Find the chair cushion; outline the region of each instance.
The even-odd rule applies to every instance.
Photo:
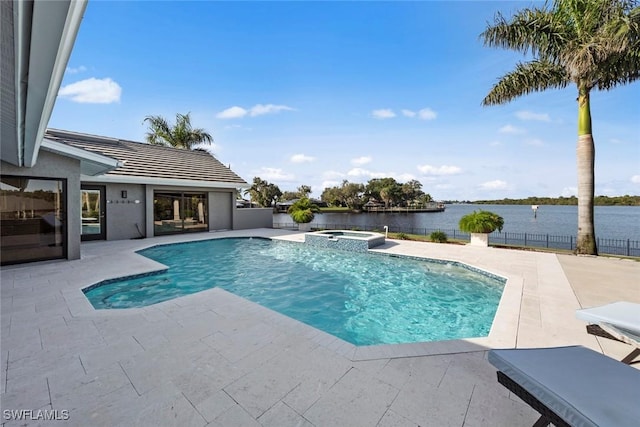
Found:
[[[598,324],[604,323],[609,324],[621,329],[627,330],[635,334],[640,336],[640,304],[628,302],[616,302],[610,304],[584,309],[576,310],[576,317],[580,319],[591,323]]]
[[[640,371],[634,368],[589,349],[579,346],[566,347],[526,349],[490,350],[488,357],[490,363],[525,389],[542,403],[557,414],[572,426],[613,427],[640,426]]]

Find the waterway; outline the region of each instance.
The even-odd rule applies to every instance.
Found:
[[[540,205],[535,216],[530,205],[485,205],[455,204],[447,205],[445,212],[415,213],[333,213],[317,214],[311,225],[339,225],[343,228],[383,228],[386,224],[391,230],[395,228],[408,229],[440,229],[444,231],[457,230],[459,221],[462,216],[475,210],[489,210],[503,216],[505,224],[502,232],[515,233],[547,234],[561,236],[577,236],[577,206]],[[640,206],[595,206],[595,221],[596,237],[608,239],[628,239],[640,241]],[[288,214],[274,214],[274,224],[291,224],[292,220]]]

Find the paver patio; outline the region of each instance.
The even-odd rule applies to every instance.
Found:
[[[261,229],[82,244],[82,260],[50,262],[3,268],[1,274],[1,401],[3,410],[68,410],[68,421],[7,420],[3,411],[3,425],[153,426],[530,426],[537,418],[536,413],[497,383],[494,369],[486,360],[486,350],[495,347],[537,347],[580,344],[619,359],[629,351],[626,345],[586,335],[584,323],[575,318],[575,309],[622,300],[640,302],[640,263],[627,260],[391,240],[377,251],[463,261],[509,278],[490,337],[486,338],[390,346],[357,347],[217,288],[140,309],[95,311],[79,289],[102,280],[159,269],[160,265],[133,252],[138,249],[160,243],[220,237],[255,235],[301,241],[302,235],[281,230]]]

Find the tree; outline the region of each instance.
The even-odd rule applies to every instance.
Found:
[[[372,198],[377,200],[381,200],[382,198],[380,193],[383,188],[387,188],[390,189],[397,186],[400,187],[400,185],[395,179],[390,177],[384,178],[374,178],[368,181],[365,190],[365,197]],[[391,189],[387,191],[392,191]]]
[[[199,128],[193,128],[190,119],[190,112],[185,115],[178,113],[176,116],[176,125],[170,126],[166,119],[161,116],[146,116],[143,122],[148,122],[149,127],[146,136],[147,142],[153,145],[161,145],[190,150],[194,149],[194,146],[198,144],[211,144],[213,140],[212,136],[203,129]]]
[[[485,45],[509,49],[534,56],[531,61],[518,63],[515,69],[500,78],[483,101],[483,105],[493,105],[506,103],[522,95],[552,88],[564,88],[573,83],[577,86],[578,120],[577,166],[578,179],[578,213],[577,254],[597,254],[594,224],[594,168],[595,154],[590,107],[590,94],[593,89],[606,90],[635,81],[640,77],[640,11],[637,0],[555,0],[541,8],[523,9],[507,20],[499,13],[495,16],[493,25],[489,25],[481,35]]]
[[[344,206],[345,204],[343,200],[341,188],[337,186],[332,187],[328,187],[324,189],[321,195],[321,200],[331,206]]]
[[[285,201],[289,201],[304,198],[308,198],[310,193],[312,192],[311,187],[306,185],[300,185],[296,191],[285,191],[280,198],[281,200]]]
[[[418,181],[414,179],[409,181],[401,185],[402,192],[402,196],[405,204],[408,204],[419,199],[425,193],[421,190],[422,184]]]
[[[250,195],[252,200],[264,207],[271,207],[276,199],[283,195],[277,185],[273,184],[261,179],[260,177],[254,177],[251,187],[244,192]]]
[[[297,188],[298,197],[301,198],[308,198],[312,191],[311,187],[307,185],[302,185]]]
[[[341,187],[341,191],[344,202],[350,209],[361,209],[364,203],[363,199],[363,195],[365,188],[363,184],[357,183],[351,183],[346,180],[344,180]]]

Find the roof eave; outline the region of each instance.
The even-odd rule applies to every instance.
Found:
[[[90,176],[103,174],[123,166],[123,163],[115,159],[65,144],[45,139],[40,143],[43,150],[64,156],[80,160],[81,164],[81,174]]]
[[[31,167],[35,165],[46,127],[51,115],[55,102],[88,0],[65,0],[61,1],[20,2],[13,3],[19,9],[13,13],[16,18],[14,33],[16,60],[16,93],[18,144],[18,166]]]
[[[245,182],[238,183],[238,182],[211,181],[180,179],[161,178],[153,177],[135,176],[110,174],[109,175],[93,176],[81,176],[82,181],[99,183],[139,184],[172,187],[189,187],[212,188],[235,189],[247,188],[251,186]]]

